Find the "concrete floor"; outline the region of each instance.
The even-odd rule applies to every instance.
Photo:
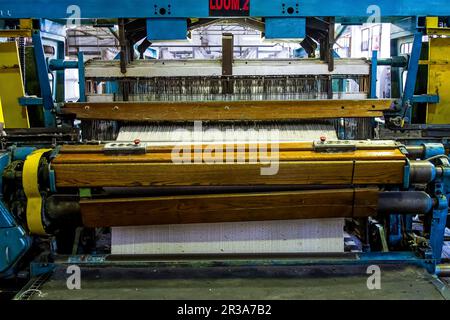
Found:
[[[214,300],[239,299],[347,299],[427,299],[440,300],[444,298],[434,283],[436,279],[420,268],[412,266],[388,265],[381,266],[381,290],[367,290],[367,266],[350,266],[242,267],[217,267],[205,269],[193,268],[123,268],[115,267],[93,268],[82,268],[81,290],[68,290],[66,286],[67,273],[65,268],[59,267],[34,296],[35,300],[74,299],[182,299],[199,300],[210,299]],[[449,288],[444,289],[448,292]]]

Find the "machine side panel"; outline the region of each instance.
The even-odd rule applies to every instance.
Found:
[[[0,43],[0,96],[2,104],[2,110],[6,128],[12,128],[16,129],[29,128],[29,125],[27,109],[19,105],[19,99],[25,95],[22,79],[22,74],[19,59],[18,50],[16,42],[7,42],[5,43]]]
[[[440,101],[436,104],[428,104],[427,121],[428,124],[446,124],[450,123],[450,92],[448,89],[450,86],[450,38],[430,38],[429,53],[429,61],[428,94],[433,95],[438,95]]]

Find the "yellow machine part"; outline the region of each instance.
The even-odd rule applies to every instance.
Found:
[[[450,28],[444,27],[439,27],[439,17],[427,17],[426,20],[426,26],[427,34],[430,35],[450,35]]]
[[[428,94],[433,95],[439,95],[441,101],[437,104],[428,104],[427,115],[427,124],[450,124],[450,39],[441,36],[450,35],[450,28],[445,28],[439,27],[439,17],[427,17],[426,20],[427,33],[429,36],[429,52],[428,61],[424,62],[428,65]]]
[[[4,43],[0,43],[0,98],[2,102],[2,108],[4,127],[18,129],[29,128],[29,122],[27,110],[25,107],[19,105],[18,99],[24,96],[24,87],[22,79],[22,74],[19,59],[19,55],[16,42],[8,42]]]
[[[51,151],[51,149],[42,149],[34,152],[27,157],[24,164],[22,180],[25,194],[27,198],[27,206],[26,213],[28,229],[31,234],[42,235],[46,235],[46,234],[42,219],[42,208],[43,200],[39,189],[38,176],[39,165],[42,157],[46,152]]]
[[[0,98],[0,123],[4,123],[3,109],[2,105],[1,96]]]
[[[33,30],[32,24],[32,20],[30,19],[20,19],[19,22],[19,27],[18,29],[14,29],[0,30],[0,37],[7,38],[8,38],[15,37],[13,38],[22,37],[31,37],[32,35],[32,28]]]

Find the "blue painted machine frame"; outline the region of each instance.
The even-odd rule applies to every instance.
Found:
[[[55,0],[50,3],[46,0],[23,0],[19,2],[0,0],[0,19],[70,19],[72,12],[67,9],[74,5],[80,7],[81,19],[90,19],[143,18],[148,19],[150,24],[173,19],[177,21],[189,18],[210,18],[209,7],[209,0],[133,0],[118,2],[103,0],[91,1]],[[282,25],[291,21],[296,25],[304,25],[304,17],[336,17],[336,23],[355,24],[365,22],[379,9],[381,21],[394,21],[404,17],[450,16],[448,0],[433,0],[429,1],[417,0],[362,0],[351,2],[342,2],[337,5],[335,0],[289,0],[281,1],[251,0],[249,16],[269,18],[268,21],[277,21],[281,18],[286,19]],[[438,198],[438,204],[433,210],[433,214],[430,238],[430,250],[424,259],[420,259],[411,253],[373,253],[361,254],[360,261],[393,260],[415,261],[426,264],[430,271],[434,271],[436,265],[440,262],[440,258],[448,209],[448,195],[450,191],[450,169],[445,168],[442,178],[435,182],[435,194]],[[9,256],[0,257],[0,273],[6,274],[13,267],[15,262],[27,251],[31,243],[23,228],[18,225],[5,207],[0,202],[0,246],[6,244],[10,249],[0,252],[8,252]],[[68,68],[78,68],[80,72],[80,85],[81,101],[84,101],[84,71],[82,55],[77,62],[54,61],[47,63],[42,47],[41,32],[37,31],[32,34],[38,66],[38,75],[42,93],[42,102],[46,111],[50,113],[54,106],[53,99],[48,80],[48,69],[61,70]],[[414,89],[419,61],[422,34],[419,29],[415,34],[413,50],[409,64],[409,71],[405,92],[402,99],[402,106],[406,111],[405,118],[410,118],[408,105],[420,97],[414,97]],[[371,95],[375,97],[377,56],[374,54]],[[0,173],[4,169],[10,160],[10,155],[6,153],[0,156]],[[444,155],[441,149],[437,154],[434,147],[429,147],[427,155]],[[54,126],[54,118],[46,117],[46,126]],[[284,10],[283,4],[288,7],[299,7],[298,11]],[[277,37],[284,30],[275,30]],[[432,97],[422,97],[422,99],[436,99]],[[185,27],[184,23],[180,24],[181,28]],[[180,37],[178,31],[176,37]]]
[[[0,278],[6,278],[14,275],[14,267],[30,248],[32,243],[32,239],[21,225],[17,223],[13,216],[6,207],[3,202],[3,196],[1,193],[3,183],[2,178],[3,172],[13,159],[14,160],[23,159],[35,149],[33,148],[16,148],[13,150],[0,154]]]
[[[46,0],[23,0],[19,2],[8,0],[0,0],[0,9],[3,14],[0,18],[11,19],[25,18],[42,19],[68,19],[73,13],[67,9],[74,5],[80,7],[81,19],[109,18],[107,19],[127,18],[209,18],[209,0],[130,0],[121,2],[105,0],[88,1],[84,0],[55,0],[50,3]],[[447,0],[431,0],[427,1],[415,0],[362,0],[350,2],[344,1],[337,4],[335,0],[285,0],[281,1],[251,0],[249,16],[254,17],[333,17],[342,18],[337,22],[344,21],[364,21],[374,13],[375,5],[385,19],[394,19],[399,17],[422,16],[445,16],[450,15],[450,11]],[[299,5],[299,12],[295,11],[284,10],[283,4],[287,7]],[[161,8],[167,9],[161,12]]]

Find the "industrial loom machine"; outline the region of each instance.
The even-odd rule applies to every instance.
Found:
[[[0,276],[7,279],[23,275],[24,269],[31,278],[48,274],[58,263],[106,265],[122,254],[135,261],[144,253],[149,261],[191,257],[198,259],[252,259],[256,256],[273,261],[285,258],[302,264],[301,252],[342,253],[333,263],[367,264],[390,261],[417,264],[438,275],[448,274],[448,267],[442,257],[448,213],[450,186],[449,138],[450,134],[449,57],[450,10],[447,1],[360,1],[353,3],[311,0],[263,1],[135,0],[122,2],[98,1],[0,1],[0,36],[9,40],[0,44],[0,99],[2,127],[0,227]],[[233,34],[223,34],[223,54],[221,60],[144,60],[143,53],[155,42],[186,40],[196,29],[215,23],[238,23],[261,31],[266,39],[285,39],[299,42],[310,58],[301,59],[234,60]],[[391,22],[398,32],[392,35],[393,49],[406,39],[412,42],[411,54],[395,54],[389,59],[379,59],[375,50],[371,59],[341,59],[335,54],[336,24],[347,26],[371,22],[371,5],[380,9],[379,22]],[[81,25],[118,26],[120,53],[115,61],[88,60],[79,52],[77,60],[64,60],[64,36],[57,29],[70,19],[78,19]],[[333,228],[342,234],[343,228],[361,241],[361,251],[344,253],[344,239],[340,234],[331,246],[319,230],[316,236],[324,238],[313,250],[280,240],[291,226],[322,226],[320,221],[337,222]],[[392,98],[377,98],[377,67],[388,66],[392,69]],[[80,100],[71,102],[64,99],[65,70],[78,70]],[[99,240],[106,235],[113,237],[107,249],[100,249]],[[137,240],[122,239],[132,229]],[[199,244],[191,245],[201,234],[206,235]],[[218,224],[224,234],[216,237]],[[71,16],[78,7],[81,16]],[[298,233],[297,241],[308,241]],[[151,234],[145,241],[137,237]],[[146,242],[140,250],[137,242]]]

